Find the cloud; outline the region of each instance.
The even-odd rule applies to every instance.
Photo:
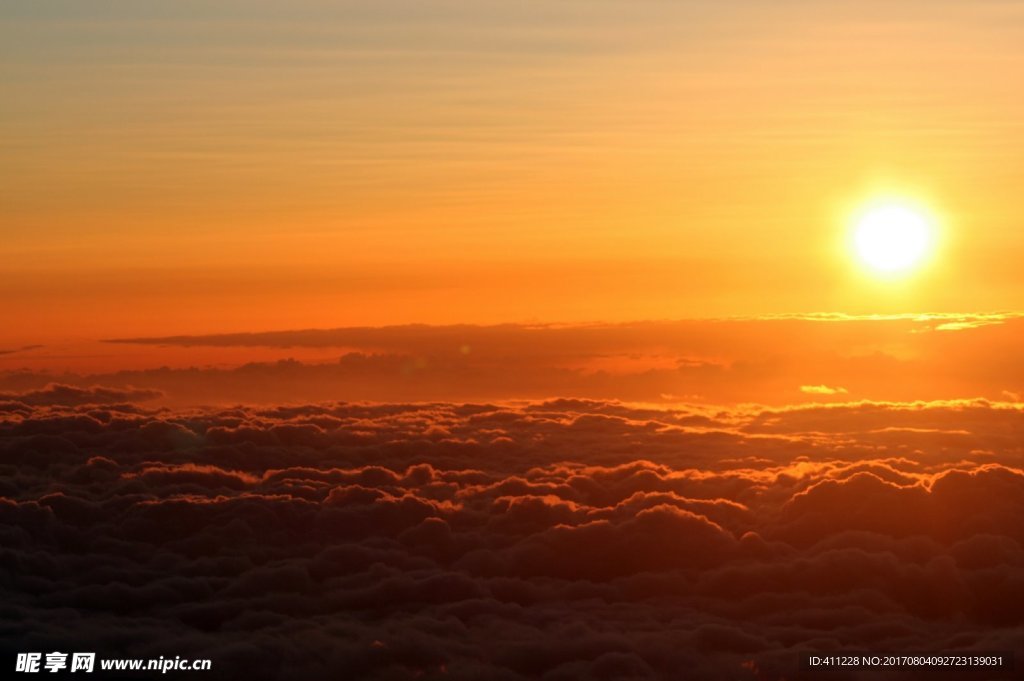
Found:
[[[844,387],[831,387],[820,384],[818,385],[804,385],[799,388],[801,392],[814,395],[828,395],[847,394],[848,392]]]
[[[396,679],[433,678],[544,679],[673,678],[683,670],[696,678],[779,679],[798,677],[798,651],[1019,649],[1024,640],[1024,494],[1019,407],[981,401],[835,404],[783,409],[654,409],[596,400],[561,399],[516,405],[477,403],[335,403],[218,409],[145,410],[133,405],[26,404],[0,417],[0,456],[8,468],[0,486],[0,557],[6,566],[2,654],[82,648],[105,655],[210,657],[225,676]]]
[[[92,404],[106,404],[120,402],[138,402],[158,399],[164,395],[160,390],[127,387],[123,388],[107,387],[96,385],[84,388],[66,384],[52,383],[41,389],[14,393],[0,392],[0,401],[17,402],[29,406],[54,405],[74,406]]]
[[[16,348],[0,349],[0,355],[10,355],[29,351],[46,347],[39,344],[33,344],[31,345],[27,345]]]
[[[92,353],[107,353],[127,342],[139,346],[139,357],[151,356],[154,367],[57,376],[38,370],[0,372],[0,390],[11,392],[38,390],[53,382],[85,388],[95,385],[155,390],[165,393],[163,403],[179,407],[201,404],[316,402],[335,399],[380,401],[441,401],[542,400],[556,396],[605,401],[614,399],[655,404],[685,403],[790,405],[794,400],[818,401],[852,395],[875,401],[903,402],[976,397],[999,400],[1024,390],[1024,375],[1014,355],[1024,333],[1024,317],[1005,315],[937,315],[867,318],[832,316],[647,322],[579,325],[532,325],[528,324],[370,327],[201,336],[124,339],[90,348]],[[934,332],[944,324],[966,325],[954,334]],[[114,356],[104,362],[117,368]]]
[[[552,342],[528,349],[533,352],[558,354],[567,346],[585,345],[608,348],[624,344],[640,347],[651,344],[651,332],[660,331],[674,340],[700,330],[697,344],[703,344],[707,335],[729,338],[754,326],[789,330],[794,336],[809,329],[822,329],[825,322],[848,333],[851,329],[872,335],[892,331],[913,333],[925,330],[963,330],[1023,320],[1024,313],[1008,313],[982,314],[858,315],[839,314],[770,315],[759,317],[618,323],[541,324],[504,324],[485,326],[468,324],[446,325],[413,324],[378,327],[356,327],[154,337],[111,338],[107,343],[194,346],[253,347],[375,347],[392,351],[416,348],[464,353],[467,346],[464,341],[471,338],[488,348],[496,344],[520,350],[519,341],[524,338],[541,337]]]
[[[1008,315],[992,314],[994,315],[988,315],[966,316],[960,319],[939,323],[934,326],[934,331],[959,331],[968,330],[990,325],[997,325],[1005,323],[1008,319],[1012,319],[1017,317]]]

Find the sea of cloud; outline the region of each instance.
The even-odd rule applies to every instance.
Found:
[[[96,650],[101,656],[211,658],[215,669],[203,678],[404,679],[800,679],[799,651],[1014,650],[1024,646],[1024,412],[1018,404],[978,400],[907,403],[864,402],[771,409],[760,407],[657,409],[605,401],[567,399],[520,403],[322,404],[182,410],[144,408],[140,391],[54,386],[4,397],[0,406],[0,643],[6,660],[23,651]],[[828,679],[905,677],[832,672]]]

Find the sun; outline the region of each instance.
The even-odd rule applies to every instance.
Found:
[[[892,274],[907,272],[920,266],[929,254],[934,240],[934,226],[929,216],[923,211],[901,203],[886,203],[873,206],[861,214],[856,220],[853,235],[853,245],[857,255],[865,265],[879,273]]]

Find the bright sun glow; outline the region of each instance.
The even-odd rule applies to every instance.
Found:
[[[856,224],[854,234],[854,244],[857,254],[864,263],[873,269],[881,272],[892,273],[907,271],[921,263],[929,251],[933,238],[933,228],[928,218],[921,212],[900,204],[885,204],[871,209],[861,215]]]

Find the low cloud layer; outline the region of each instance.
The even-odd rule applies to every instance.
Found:
[[[605,401],[565,400],[520,404],[331,404],[213,410],[147,410],[128,404],[78,406],[72,401],[6,401],[0,419],[3,591],[2,646],[6,659],[18,651],[95,650],[102,655],[210,657],[217,678],[502,679],[802,679],[796,656],[801,650],[1020,650],[1024,620],[1024,413],[1017,405],[976,400],[920,403],[856,403],[809,407],[664,411]],[[828,678],[904,678],[876,674]]]

